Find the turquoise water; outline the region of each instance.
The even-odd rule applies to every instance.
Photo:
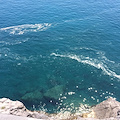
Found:
[[[80,103],[90,105],[94,105],[110,97],[115,97],[119,102],[120,98],[120,29],[120,0],[105,0],[101,1],[95,0],[58,0],[45,1],[39,0],[30,1],[24,0],[19,1],[17,0],[7,0],[5,1],[1,0],[0,3],[0,86],[0,98],[7,97],[13,100],[21,100],[29,109],[44,110],[47,112],[56,112],[63,110],[75,111],[79,107]],[[49,93],[49,97],[44,94],[52,89],[59,96],[56,98],[51,97],[53,92]],[[27,100],[23,99],[26,94],[29,96]],[[39,96],[35,91],[40,92]]]

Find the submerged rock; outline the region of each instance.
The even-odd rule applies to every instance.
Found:
[[[35,91],[33,92],[27,93],[21,98],[24,102],[33,103],[39,103],[40,101],[43,97],[42,93],[39,91]]]
[[[53,99],[58,100],[60,96],[60,94],[63,94],[64,92],[65,87],[62,85],[58,85],[50,89],[45,92],[44,97],[50,98]]]

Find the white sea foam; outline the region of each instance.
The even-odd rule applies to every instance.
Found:
[[[99,55],[100,59],[101,59],[105,60],[102,62],[106,61],[111,63],[115,63],[115,61],[110,60],[105,56],[105,52],[97,50],[92,48],[84,47],[77,47],[73,48],[70,49],[74,50],[84,50],[91,51],[95,52],[96,55]]]
[[[82,55],[79,56],[71,54],[69,55],[64,55],[53,53],[50,55],[58,57],[69,58],[77,61],[84,64],[87,64],[94,67],[98,69],[100,69],[106,74],[110,76],[115,77],[119,79],[120,79],[120,75],[118,75],[114,72],[108,68],[108,66],[103,63],[103,62],[96,59],[91,58],[89,57],[85,57]]]
[[[36,32],[45,30],[49,28],[52,24],[46,23],[42,23],[44,24],[27,24],[15,26],[8,27],[2,28],[0,28],[1,31],[9,32],[9,34],[21,35],[28,32]]]

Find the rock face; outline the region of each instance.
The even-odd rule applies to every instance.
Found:
[[[29,117],[38,118],[42,118],[47,119],[48,118],[46,114],[44,113],[32,112],[26,109],[27,108],[23,105],[24,104],[18,101],[13,101],[9,99],[5,98],[1,98],[3,99],[0,99],[0,113],[6,114],[10,114],[20,116]]]
[[[42,93],[39,91],[33,91],[35,92],[26,93],[21,99],[26,102],[33,103],[39,103],[40,101],[43,97]]]
[[[25,106],[21,102],[17,101],[13,101],[9,99],[5,98],[1,98],[3,99],[0,99],[0,115],[5,114],[3,115],[8,114],[20,116],[36,118],[44,120],[120,120],[120,102],[118,102],[114,99],[112,98],[108,98],[110,99],[106,100],[92,108],[92,112],[88,113],[84,113],[81,117],[81,114],[73,114],[69,112],[66,111],[62,113],[54,114],[47,114],[43,112],[34,112],[27,110]],[[1,120],[1,116],[0,119]]]
[[[108,99],[97,105],[95,105],[97,106],[93,108],[93,110],[95,113],[96,118],[101,119],[103,119],[113,117],[115,118],[119,116],[120,110],[120,102],[119,102],[112,98],[110,98]]]
[[[9,99],[5,98],[1,98],[3,99],[0,99],[0,113],[4,113],[16,115],[22,116],[20,115],[25,116],[29,116],[29,113],[25,107],[22,103],[18,101],[14,101],[14,102]]]
[[[64,90],[64,86],[62,85],[58,85],[46,91],[46,93],[44,95],[45,97],[53,99],[58,100],[60,96],[60,94],[63,94]]]

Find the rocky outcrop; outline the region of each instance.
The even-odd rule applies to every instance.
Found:
[[[120,116],[120,102],[116,101],[114,98],[110,98],[97,105],[93,108],[93,110],[95,114],[96,118],[101,119],[105,118],[109,118],[114,117],[115,118]],[[120,120],[120,118],[118,119]]]
[[[4,114],[0,114],[0,120],[47,120],[45,119],[40,119],[27,117],[20,116],[12,115]]]
[[[39,119],[43,118],[46,119],[49,117],[43,112],[40,113],[36,112],[32,112],[27,109],[25,109],[27,108],[23,105],[24,104],[19,101],[13,101],[9,99],[5,98],[1,98],[3,99],[0,99],[0,113],[4,114],[8,114],[20,116],[28,117],[37,118],[41,118]]]
[[[44,112],[35,112],[34,110],[34,112],[27,110],[25,106],[21,102],[17,101],[13,101],[9,99],[5,98],[1,98],[3,99],[0,99],[0,115],[3,114],[5,115],[6,114],[21,116],[28,117],[36,118],[46,120],[120,120],[120,102],[117,102],[115,99],[111,98],[108,99],[97,105],[91,109],[91,112],[81,114],[79,110],[78,112],[80,113],[75,113],[73,114],[69,112],[65,111],[57,114],[48,114]]]

